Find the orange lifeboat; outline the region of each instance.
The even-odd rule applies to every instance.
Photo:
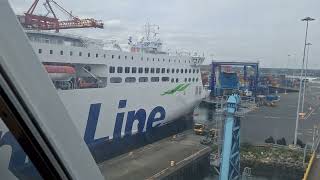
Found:
[[[61,81],[67,81],[71,80],[72,76],[73,78],[76,72],[75,68],[70,66],[66,66],[52,65],[44,65],[45,68],[52,80]]]

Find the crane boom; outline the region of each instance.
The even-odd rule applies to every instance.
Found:
[[[75,16],[70,12],[65,9],[55,1],[53,0],[45,0],[44,4],[46,8],[48,11],[47,15],[43,16],[44,15],[35,15],[34,12],[39,2],[39,0],[35,0],[25,14],[26,15],[18,16],[18,18],[23,27],[27,28],[27,29],[50,30],[56,30],[58,33],[60,29],[64,29],[87,28],[99,28],[103,29],[104,28],[104,24],[102,21],[93,19],[94,18],[87,18],[81,19]],[[56,15],[51,4],[51,3],[58,9],[65,14],[69,16],[70,20],[59,20]],[[49,17],[48,14],[52,14],[53,17]]]

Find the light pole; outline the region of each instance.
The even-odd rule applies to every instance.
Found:
[[[306,44],[307,48],[307,52],[305,66],[304,75],[303,88],[302,103],[301,108],[301,112],[304,112],[304,104],[305,100],[306,86],[307,73],[308,67],[308,61],[309,53],[310,45],[313,45],[310,43],[308,43]]]
[[[305,55],[307,40],[308,31],[308,27],[309,21],[311,21],[316,20],[310,17],[305,17],[307,18],[302,19],[302,21],[306,21],[306,29],[305,34],[304,49],[302,63],[300,75],[300,80],[299,93],[297,109],[296,116],[296,121],[294,137],[294,144],[296,147],[297,141],[298,130],[299,120],[299,114],[301,99],[302,83],[302,78],[304,66],[305,59]]]
[[[290,56],[292,55],[288,54],[287,66],[286,68],[287,70],[286,71],[285,84],[286,82],[285,87],[286,85],[285,90],[285,94],[287,94],[288,82],[288,77],[287,77],[289,73],[289,66]]]

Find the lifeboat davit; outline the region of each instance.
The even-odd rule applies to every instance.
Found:
[[[46,70],[51,78],[52,80],[61,81],[67,81],[71,80],[72,76],[73,78],[76,72],[75,68],[70,66],[66,66],[52,65],[44,65]]]

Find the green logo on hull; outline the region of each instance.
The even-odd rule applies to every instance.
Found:
[[[187,87],[191,84],[189,83],[187,84],[180,84],[175,87],[175,88],[168,90],[161,94],[161,96],[175,94],[175,93],[183,91],[187,89]]]

